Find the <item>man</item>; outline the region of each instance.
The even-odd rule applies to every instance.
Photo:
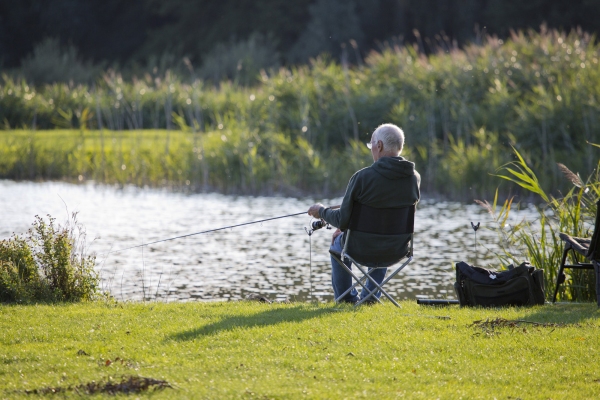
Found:
[[[344,232],[348,227],[354,201],[373,208],[399,208],[416,204],[420,197],[420,176],[414,168],[414,164],[400,156],[404,143],[404,132],[394,124],[383,124],[374,131],[370,141],[367,145],[371,151],[374,163],[369,167],[360,170],[351,177],[341,205],[339,209],[333,209],[325,208],[321,203],[311,206],[307,213],[315,218],[321,218],[333,226],[338,228],[333,235],[331,249],[336,252],[341,253],[344,241]],[[332,258],[332,285],[336,299],[352,286],[352,276]],[[377,248],[381,245],[376,237],[366,237],[361,240],[360,245],[363,254],[377,254]],[[370,274],[380,284],[384,280],[388,266],[393,263],[365,263],[369,267],[380,267]],[[359,301],[358,292],[354,289],[340,301],[352,303]],[[377,288],[369,280],[366,286],[371,291]],[[360,300],[369,294],[363,289]],[[345,264],[351,269],[351,263],[348,259]],[[379,290],[376,295],[378,299],[381,294]]]

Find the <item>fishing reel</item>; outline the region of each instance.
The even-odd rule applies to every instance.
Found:
[[[305,230],[310,237],[314,231],[321,229],[325,227],[327,229],[331,229],[331,227],[329,223],[322,219],[316,219],[311,222],[310,227],[311,228],[305,228]]]

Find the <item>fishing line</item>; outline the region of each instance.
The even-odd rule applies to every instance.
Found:
[[[179,236],[155,241],[125,248],[105,253],[106,255],[120,252],[132,249],[146,246],[154,244],[173,240],[192,236],[202,234],[233,228],[248,225],[279,219],[286,218],[299,215],[306,214],[306,210],[301,212],[291,214],[254,221],[233,225],[219,228],[202,231]]]
[[[312,300],[312,239],[312,235],[309,235],[309,302],[313,301]]]

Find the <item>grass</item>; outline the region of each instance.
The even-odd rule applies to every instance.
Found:
[[[271,304],[244,301],[221,303],[92,303],[24,306],[0,305],[0,398],[29,398],[25,391],[49,389],[77,387],[81,390],[92,382],[114,382],[141,377],[165,381],[172,387],[137,394],[154,398],[368,398],[374,397],[441,398],[598,398],[600,394],[600,367],[598,363],[600,312],[593,304],[559,304],[529,308],[471,309],[454,306],[443,308],[419,306],[412,302],[403,302],[400,310],[389,304],[357,308],[327,304]],[[82,393],[66,389],[60,398],[80,398]],[[542,325],[508,322],[525,319]]]
[[[361,142],[337,152],[337,156],[325,159],[303,138],[291,140],[283,135],[270,132],[259,135],[254,131],[232,126],[200,134],[189,131],[148,130],[134,131],[63,130],[37,131],[28,130],[0,131],[0,178],[42,180],[63,179],[73,181],[93,180],[100,183],[133,184],[140,186],[164,186],[197,190],[214,190],[226,193],[245,193],[253,194],[276,193],[296,195],[302,192],[320,193],[328,191],[339,192],[344,189],[350,176],[357,170],[370,164],[369,151]]]
[[[215,190],[226,193],[265,194],[277,193],[296,195],[304,193],[342,194],[349,178],[354,172],[371,164],[371,155],[362,141],[351,140],[348,146],[325,153],[319,151],[302,137],[290,138],[281,133],[254,131],[234,125],[201,134],[190,129],[177,131],[157,130],[123,131],[70,129],[41,131],[25,130],[0,131],[0,178],[13,179],[87,181],[112,184],[132,184],[140,186],[163,186],[196,190]],[[452,192],[455,198],[472,199],[469,195],[491,193],[499,180],[490,174],[504,159],[495,135],[481,129],[476,136],[477,141],[469,145],[462,140],[451,140],[450,148],[440,160],[443,170],[438,177],[437,192]],[[416,162],[419,149],[407,144],[401,155]],[[427,164],[417,162],[418,171],[427,170]]]

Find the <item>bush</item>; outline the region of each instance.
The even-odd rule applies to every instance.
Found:
[[[342,51],[342,45],[353,42],[355,47],[357,42],[362,43],[364,38],[364,34],[360,26],[360,20],[356,12],[356,5],[354,1],[340,0],[319,0],[309,6],[311,18],[306,28],[300,36],[296,44],[292,47],[287,56],[290,61],[299,62],[306,62],[309,58],[317,56],[322,53],[327,53],[338,59]]]
[[[95,77],[99,76],[100,68],[81,60],[75,47],[71,45],[66,48],[61,47],[58,39],[47,38],[34,47],[33,53],[26,58],[22,63],[20,71],[28,81],[37,84],[43,84],[61,82],[90,83]]]
[[[214,47],[216,48],[206,55],[199,75],[206,80],[211,80],[216,84],[223,80],[230,79],[244,85],[249,85],[257,83],[260,70],[263,69],[278,68],[279,64],[279,56],[275,48],[274,39],[255,33],[246,40],[238,42],[232,42],[229,44],[219,44]]]
[[[94,269],[95,263],[95,255],[85,255],[85,231],[76,219],[76,213],[74,212],[65,226],[55,225],[55,219],[49,216],[47,221],[37,215],[34,224],[24,237],[14,235],[11,239],[0,241],[0,302],[29,302],[38,301],[45,302],[90,300],[97,293],[99,278]]]

